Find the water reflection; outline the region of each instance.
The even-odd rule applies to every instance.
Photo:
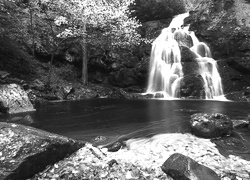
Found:
[[[125,140],[133,138],[146,137],[150,137],[154,135],[166,133],[185,133],[190,132],[188,123],[190,116],[195,113],[220,113],[228,115],[232,119],[246,119],[250,113],[250,104],[241,102],[204,101],[200,100],[176,100],[172,101],[160,100],[125,100],[103,99],[95,99],[93,100],[76,101],[72,102],[54,102],[41,106],[37,111],[30,114],[30,115],[34,122],[33,125],[47,131],[67,136],[73,138],[88,141],[92,141],[98,136],[105,136],[106,140],[103,142],[104,144],[115,141],[119,139]],[[240,132],[249,143],[250,141],[250,135],[243,135],[248,132],[241,132],[237,129],[238,135]],[[13,119],[13,116],[5,116],[1,115],[0,118],[3,121]],[[20,114],[14,116],[26,116],[27,114]],[[229,149],[225,144],[224,147]]]

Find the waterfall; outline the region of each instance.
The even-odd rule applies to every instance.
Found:
[[[149,76],[148,85],[146,93],[155,95],[153,97],[160,97],[169,99],[172,98],[186,98],[213,99],[224,99],[220,75],[219,75],[216,61],[212,57],[209,47],[204,43],[199,41],[194,32],[189,31],[189,26],[183,26],[185,18],[189,16],[189,13],[185,13],[174,17],[168,28],[163,29],[160,35],[155,40],[152,45],[150,60]],[[194,57],[192,60],[184,61],[185,56],[182,57],[182,50],[186,48]]]

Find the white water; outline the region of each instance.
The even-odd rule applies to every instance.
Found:
[[[222,86],[221,79],[217,69],[217,63],[212,57],[209,47],[204,43],[199,41],[193,32],[188,31],[189,27],[182,27],[184,19],[190,14],[185,13],[174,17],[168,28],[164,28],[159,36],[154,40],[152,47],[150,61],[150,73],[148,85],[146,93],[149,94],[154,94],[167,99],[180,98],[180,93],[181,83],[184,76],[189,74],[183,74],[183,66],[181,60],[181,53],[180,46],[185,46],[187,47],[196,54],[198,58],[196,58],[199,68],[197,73],[202,77],[203,81],[203,87],[205,94],[205,98],[208,99],[226,100],[223,95],[223,91]]]

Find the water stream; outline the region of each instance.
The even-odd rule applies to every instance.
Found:
[[[208,46],[204,42],[200,42],[193,32],[189,31],[189,27],[184,27],[183,22],[186,17],[188,17],[189,13],[185,13],[179,15],[174,18],[168,27],[163,29],[160,35],[154,40],[152,47],[150,61],[150,73],[148,85],[146,93],[149,94],[167,99],[187,97],[202,99],[209,99],[226,100],[223,95],[223,90],[220,76],[217,67],[216,60],[212,59],[212,55]],[[190,61],[185,61],[185,56],[182,57],[182,52],[186,47],[194,54],[194,58]]]

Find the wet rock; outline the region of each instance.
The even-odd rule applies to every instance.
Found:
[[[32,115],[27,115],[23,117],[21,117],[17,116],[19,117],[14,117],[12,118],[8,121],[7,122],[15,123],[25,125],[33,125],[35,123],[32,117],[30,116]]]
[[[175,180],[220,180],[220,177],[211,169],[205,166],[200,164],[194,160],[188,157],[178,153],[174,153],[176,154],[171,155],[164,163],[162,166],[162,170],[167,174],[170,176]]]
[[[31,111],[35,111],[35,110],[29,99],[27,94],[19,85],[15,84],[10,84],[8,85],[0,85],[0,111],[1,109],[3,113],[7,113],[11,114],[24,112]]]
[[[56,92],[55,93],[58,98],[58,99],[63,100],[67,99],[68,96],[75,91],[75,90],[72,85],[64,85],[66,86],[58,87]]]
[[[225,93],[228,99],[239,101],[248,101],[247,94],[241,91],[243,88],[249,86],[250,72],[250,23],[249,17],[250,11],[250,4],[245,1],[221,0],[214,0],[208,1],[204,0],[199,2],[195,9],[191,12],[189,17],[185,19],[185,23],[190,25],[190,30],[194,31],[199,40],[205,42],[210,48],[214,59],[223,63],[218,63],[219,74],[221,75]]]
[[[108,164],[110,167],[111,167],[116,164],[117,166],[118,162],[114,159],[113,159],[109,161]]]
[[[115,152],[122,148],[122,143],[120,142],[116,142],[112,144],[105,147],[106,148],[107,148],[109,152]]]
[[[210,114],[198,113],[193,115],[192,114],[190,121],[191,130],[193,134],[199,137],[208,138],[214,138],[223,136],[227,136],[231,134],[232,132],[233,124],[231,120],[228,116],[218,113]]]
[[[174,39],[178,42],[179,46],[184,46],[189,47],[189,48],[193,46],[193,42],[191,36],[181,29],[177,29],[179,30],[175,30],[174,35]]]
[[[181,54],[181,62],[195,62],[193,63],[197,62],[196,59],[197,57],[198,59],[198,55],[196,54],[189,48],[185,46],[180,46]]]
[[[162,93],[156,93],[154,97],[155,98],[164,98],[164,94]]]
[[[245,128],[249,126],[249,121],[247,120],[232,120],[233,124],[233,126],[235,129],[240,128]]]
[[[35,174],[45,169],[45,167],[62,159],[76,151],[80,148],[84,146],[84,143],[75,141],[75,140],[33,128],[21,125],[10,123],[0,123],[0,147],[1,151],[0,156],[0,179],[16,180],[16,179],[20,180],[30,178]]]
[[[0,79],[5,79],[6,77],[10,75],[10,73],[4,71],[0,71]]]
[[[201,76],[197,74],[191,74],[183,77],[180,84],[180,97],[183,98],[201,99],[205,99],[204,82]]]
[[[248,161],[250,160],[249,153],[250,155],[249,147],[250,149],[250,145],[245,138],[244,135],[241,134],[240,131],[238,133],[235,129],[232,134],[231,136],[223,137],[215,139],[213,139],[210,141],[216,144],[219,151],[223,156],[227,157],[231,155],[239,156],[240,157]]]
[[[1,100],[0,103],[0,113],[6,113],[4,114],[8,113],[9,109],[9,107],[7,107]]]

